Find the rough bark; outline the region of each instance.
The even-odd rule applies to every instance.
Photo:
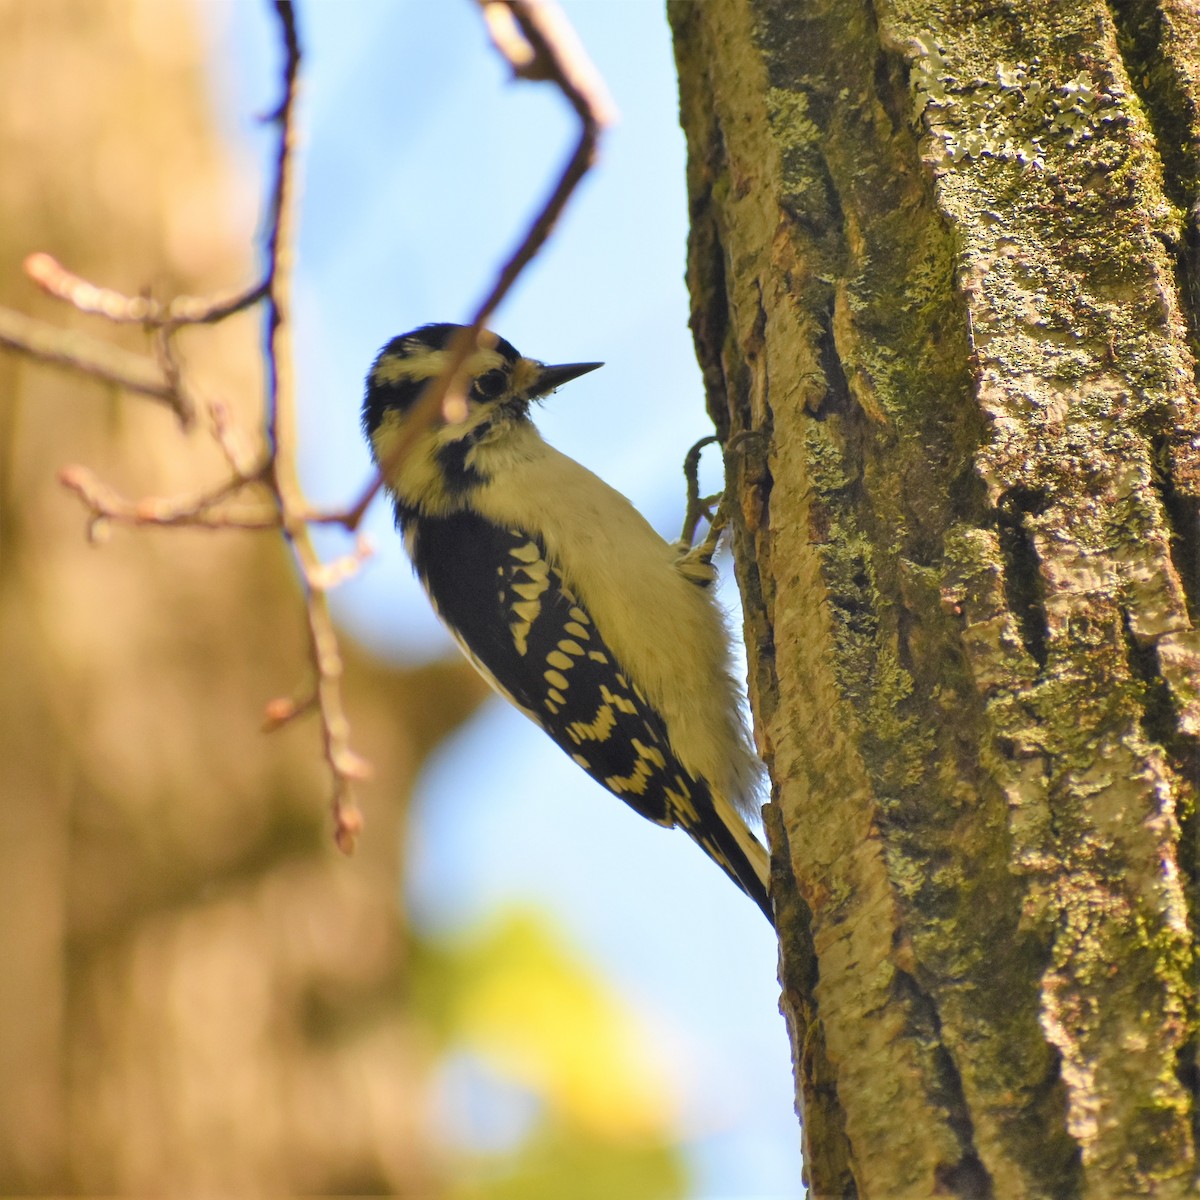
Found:
[[[791,1031],[809,1185],[817,1196],[1173,1196],[1188,1193],[1196,1167],[1195,805],[1200,724],[1200,523],[1200,428],[1193,349],[1198,289],[1195,211],[1200,143],[1200,22],[1187,3],[1065,4],[708,0],[670,4],[689,157],[691,321],[713,416],[726,441],[756,727],[775,787],[768,816],[780,913],[782,1006]]]

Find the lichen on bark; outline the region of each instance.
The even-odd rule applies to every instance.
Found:
[[[689,155],[691,320],[714,418],[728,446],[729,485],[740,497],[733,542],[746,613],[752,704],[773,784],[777,892],[796,890],[780,922],[785,1011],[793,1032],[810,1183],[818,1194],[929,1195],[1184,1194],[1195,1167],[1195,866],[1187,835],[1196,784],[1200,428],[1191,340],[1197,289],[1187,212],[1196,199],[1196,148],[1159,150],[1162,136],[1197,132],[1197,27],[1176,4],[974,5],[711,0],[671,4]]]

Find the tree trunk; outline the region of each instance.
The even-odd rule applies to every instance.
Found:
[[[1200,424],[1193,353],[1200,247],[1194,224],[1200,144],[1200,19],[1187,1],[961,4],[951,20],[930,0],[864,6],[830,0],[708,0],[671,4],[689,157],[691,318],[711,410],[725,441],[756,727],[775,787],[768,815],[781,939],[782,1007],[791,1031],[809,1185],[816,1196],[1177,1196],[1189,1192],[1196,1165],[1195,805],[1200,727],[1200,520]]]

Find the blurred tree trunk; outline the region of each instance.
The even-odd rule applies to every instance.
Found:
[[[780,910],[782,1006],[790,1027],[810,1189],[818,1196],[1184,1196],[1195,1177],[1197,1048],[1195,808],[1200,727],[1199,428],[1194,353],[1200,246],[1194,224],[1200,144],[1200,18],[1190,1],[958,4],[916,0],[867,6],[835,0],[671,3],[689,158],[692,329],[739,505],[734,532],[757,728],[775,785],[769,820]]]
[[[304,686],[304,629],[292,571],[279,545],[254,535],[115,531],[102,549],[86,544],[82,508],[54,479],[62,464],[82,460],[128,495],[188,493],[222,478],[222,464],[204,429],[184,437],[164,409],[3,353],[0,371],[0,1191],[232,1196],[353,1191],[438,1195],[423,1094],[432,1050],[403,1007],[407,936],[397,900],[406,799],[425,753],[476,704],[483,690],[465,666],[401,673],[352,654],[348,666],[357,746],[376,766],[359,853],[349,861],[332,849],[326,805],[328,778],[311,721],[266,739],[259,731],[266,700]],[[192,10],[170,0],[0,0],[0,303],[116,338],[113,330],[39,296],[18,269],[24,254],[43,248],[86,276],[135,294],[149,283],[161,297],[250,281],[256,212],[232,177],[213,133]],[[251,430],[260,404],[258,313],[184,337],[189,372],[200,392],[223,397]],[[144,349],[140,332],[123,330],[128,346]]]

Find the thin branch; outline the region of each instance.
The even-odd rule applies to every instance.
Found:
[[[264,710],[263,732],[274,732],[316,707],[316,695],[310,692],[305,698],[286,697],[276,697],[268,702]]]
[[[374,553],[370,538],[360,534],[356,541],[355,549],[350,553],[325,563],[319,562],[309,573],[307,578],[312,588],[325,592],[332,590],[356,575],[363,565]]]
[[[265,480],[267,476],[267,463],[251,452],[237,427],[231,418],[227,407],[221,400],[209,400],[207,406],[213,436],[234,476],[249,481]]]
[[[285,470],[280,472],[276,463],[276,485],[285,508],[301,492],[294,471],[295,455],[297,450],[290,336],[290,287],[293,262],[293,206],[296,137],[294,127],[301,53],[292,0],[273,0],[285,54],[282,98],[271,118],[279,127],[272,188],[268,203],[266,229],[266,299],[268,314],[267,362],[267,429],[273,460],[283,456]]]
[[[326,758],[333,776],[335,839],[349,853],[362,824],[351,786],[368,775],[368,767],[351,749],[341,693],[343,666],[325,593],[355,571],[371,551],[361,538],[352,554],[323,565],[312,542],[311,525],[335,522],[354,532],[381,483],[381,473],[351,510],[326,513],[309,507],[299,483],[291,335],[291,277],[294,241],[295,119],[301,50],[291,0],[272,0],[284,51],[282,95],[273,116],[280,133],[265,223],[265,272],[262,282],[249,289],[210,298],[179,296],[164,304],[147,295],[131,297],[80,278],[44,252],[28,256],[25,271],[43,290],[80,310],[115,322],[140,324],[153,333],[157,364],[83,335],[64,332],[0,308],[0,343],[43,360],[67,366],[165,402],[188,424],[192,414],[172,336],[181,325],[216,322],[263,300],[268,314],[266,418],[268,454],[261,464],[244,447],[223,403],[207,403],[214,436],[232,472],[226,483],[197,497],[126,499],[82,467],[65,468],[61,481],[79,495],[91,515],[90,535],[107,521],[144,525],[281,530],[291,546],[303,580],[314,681],[311,694],[274,699],[267,707],[266,728],[277,728],[312,708],[319,713]],[[468,326],[451,342],[443,375],[429,383],[409,424],[409,435],[383,473],[402,460],[412,441],[436,419],[454,420],[465,401],[463,365],[472,350],[492,337],[482,328],[520,274],[544,244],[577,185],[593,163],[600,132],[613,115],[604,87],[564,19],[548,0],[480,0],[495,42],[517,76],[554,82],[580,118],[580,137],[551,192]],[[275,504],[268,508],[234,509],[240,493],[254,484],[267,487]]]
[[[211,297],[177,296],[165,305],[148,296],[131,297],[112,289],[93,284],[72,272],[46,252],[35,252],[25,259],[24,268],[29,278],[50,295],[67,303],[82,312],[103,317],[115,323],[131,323],[155,327],[172,328],[184,325],[216,323],[262,300],[266,293],[266,281],[247,289]]]
[[[60,473],[63,484],[78,494],[90,514],[89,537],[109,521],[135,525],[180,526],[209,529],[283,530],[301,568],[315,684],[310,699],[274,703],[286,707],[289,719],[313,706],[319,711],[326,755],[334,780],[333,806],[337,843],[349,852],[362,823],[350,793],[350,783],[365,776],[367,767],[350,749],[340,690],[342,665],[325,592],[355,571],[371,550],[361,538],[353,554],[323,565],[313,546],[308,527],[310,512],[296,475],[297,449],[290,341],[290,294],[294,213],[295,111],[301,54],[294,12],[290,0],[273,0],[285,58],[280,102],[272,117],[280,131],[266,218],[266,271],[262,282],[248,289],[210,298],[179,296],[164,304],[147,295],[134,297],[88,282],[45,253],[30,254],[24,263],[28,276],[49,294],[84,312],[118,323],[138,323],[153,333],[157,364],[82,335],[70,334],[0,309],[0,342],[44,360],[68,366],[166,402],[187,425],[194,411],[184,391],[173,336],[181,325],[216,322],[265,299],[268,307],[267,459],[257,464],[240,440],[223,403],[208,403],[213,435],[233,474],[227,482],[202,496],[128,500],[83,467],[68,467]],[[253,484],[266,485],[274,502],[270,507],[235,508],[239,492]]]
[[[183,412],[179,392],[164,375],[162,368],[152,360],[78,331],[66,330],[7,308],[0,307],[0,344],[40,361],[67,368],[161,402],[182,418]]]
[[[478,310],[472,324],[481,328],[498,306],[520,274],[544,244],[576,187],[594,163],[600,134],[616,115],[601,78],[557,5],[541,0],[481,0],[485,10],[501,4],[510,10],[533,56],[515,49],[511,40],[494,43],[507,58],[517,77],[555,83],[580,119],[580,137],[556,184],[516,251],[503,267],[495,285]]]
[[[90,513],[93,522],[109,520],[122,524],[142,526],[189,527],[205,529],[279,530],[281,520],[277,509],[261,507],[245,510],[234,510],[218,507],[225,504],[251,481],[237,477],[211,492],[192,498],[145,498],[135,501],[128,499],[106,484],[85,467],[74,465],[61,468],[59,479],[64,486],[78,495]]]
[[[267,423],[271,454],[269,471],[278,500],[283,529],[299,565],[305,589],[307,623],[315,674],[314,697],[321,723],[325,755],[333,775],[334,789],[332,804],[337,846],[344,852],[351,853],[363,822],[353,796],[352,785],[367,774],[366,764],[349,746],[349,726],[341,695],[343,665],[325,590],[325,570],[314,547],[306,515],[307,507],[297,474],[297,447],[291,329],[291,278],[294,240],[296,145],[295,116],[301,53],[294,10],[290,0],[275,0],[274,7],[285,52],[282,99],[273,117],[280,127],[273,186],[268,207],[266,293],[268,316],[267,353]]]
[[[502,267],[494,285],[476,311],[467,329],[449,344],[444,371],[426,386],[406,423],[405,435],[395,446],[355,505],[346,511],[341,522],[348,530],[355,531],[383,483],[384,478],[402,462],[416,439],[452,403],[460,386],[462,365],[478,343],[484,326],[530,261],[543,246],[577,186],[594,163],[601,131],[613,120],[616,113],[602,81],[560,10],[548,0],[479,0],[495,45],[518,77],[555,83],[580,119],[580,136],[556,183],[516,249]]]

